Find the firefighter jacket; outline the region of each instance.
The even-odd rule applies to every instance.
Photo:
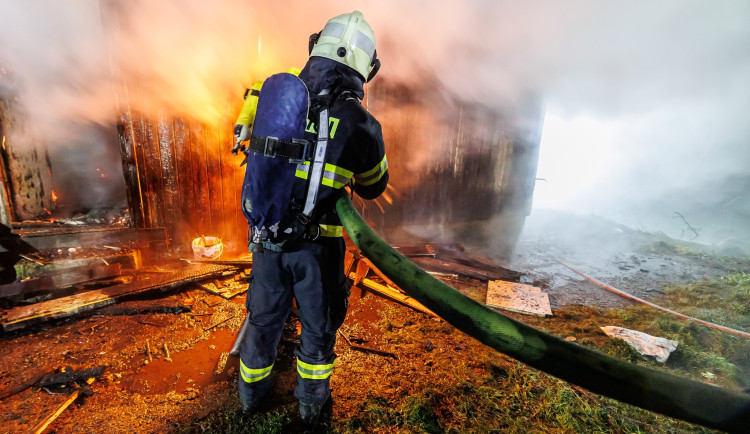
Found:
[[[328,59],[312,57],[300,75],[310,91],[311,104],[305,136],[312,144],[317,140],[318,114],[322,107],[328,107],[329,136],[322,181],[318,193],[317,206],[312,220],[321,227],[321,237],[342,237],[342,226],[335,210],[336,191],[349,184],[357,195],[365,199],[374,199],[384,192],[389,179],[388,166],[380,123],[362,106],[360,99],[363,95],[362,82],[350,68]],[[310,161],[297,165],[295,183],[292,196],[296,207],[304,202],[310,168]],[[322,96],[316,95],[324,86],[331,89],[327,95]]]

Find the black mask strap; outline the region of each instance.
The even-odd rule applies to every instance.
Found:
[[[367,82],[371,81],[375,76],[380,68],[381,64],[379,59],[377,57],[377,52],[375,51],[373,55],[373,58],[370,66],[372,67],[366,81]]]
[[[320,32],[314,33],[310,35],[309,39],[308,50],[308,54],[312,54],[311,53],[314,47],[317,43],[321,35],[322,31]]]

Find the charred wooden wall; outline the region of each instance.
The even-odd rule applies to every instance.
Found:
[[[126,104],[120,110],[118,129],[129,203],[134,225],[141,228],[166,227],[171,250],[189,252],[192,238],[203,236],[219,236],[230,250],[243,250],[247,224],[239,208],[241,184],[245,170],[239,166],[241,158],[232,154],[232,125],[229,121],[223,126],[209,126],[202,123],[168,116],[150,116],[131,111]]]
[[[24,115],[13,98],[0,97],[0,160],[2,167],[3,200],[7,206],[6,217],[16,221],[46,217],[54,207],[52,196],[50,166],[46,146],[35,138],[24,121]]]
[[[537,165],[543,115],[543,109],[539,101],[529,96],[520,103],[503,111],[473,102],[465,102],[440,92],[439,84],[418,89],[387,85],[377,82],[369,91],[370,108],[382,123],[387,149],[394,201],[380,212],[368,206],[368,219],[386,228],[402,225],[451,225],[498,219],[497,232],[503,231],[510,245],[514,243],[531,208]]]
[[[369,107],[382,124],[391,174],[390,203],[382,199],[375,203],[361,203],[361,208],[367,219],[381,227],[428,224],[449,224],[489,219],[503,214],[508,222],[502,224],[511,235],[518,234],[531,205],[538,154],[541,111],[531,103],[525,129],[507,116],[490,109],[443,98],[436,98],[429,92],[380,83],[369,90],[368,101]],[[219,236],[231,250],[241,251],[245,248],[247,224],[240,210],[240,195],[244,169],[238,165],[242,158],[229,153],[233,145],[232,119],[227,118],[223,125],[213,126],[168,116],[148,116],[132,111],[125,104],[120,106],[119,135],[129,201],[135,226],[145,228],[165,227],[174,250],[189,249],[192,238],[203,235]]]

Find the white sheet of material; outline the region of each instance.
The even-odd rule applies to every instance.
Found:
[[[678,342],[661,337],[656,337],[642,332],[614,326],[600,327],[609,337],[622,339],[641,354],[655,357],[658,362],[665,363],[669,356],[678,346]]]

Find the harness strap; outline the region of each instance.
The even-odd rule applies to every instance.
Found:
[[[249,144],[249,150],[260,153],[269,157],[276,157],[289,158],[291,162],[296,162],[311,161],[313,151],[307,140],[301,139],[293,139],[289,141],[280,140],[274,137],[261,137],[253,135],[250,139]]]
[[[328,137],[328,109],[323,107],[320,111],[318,130],[318,137],[314,155],[314,159],[311,164],[309,183],[307,195],[301,217],[308,219],[311,215],[317,201],[317,197],[324,169],[326,152]]]

